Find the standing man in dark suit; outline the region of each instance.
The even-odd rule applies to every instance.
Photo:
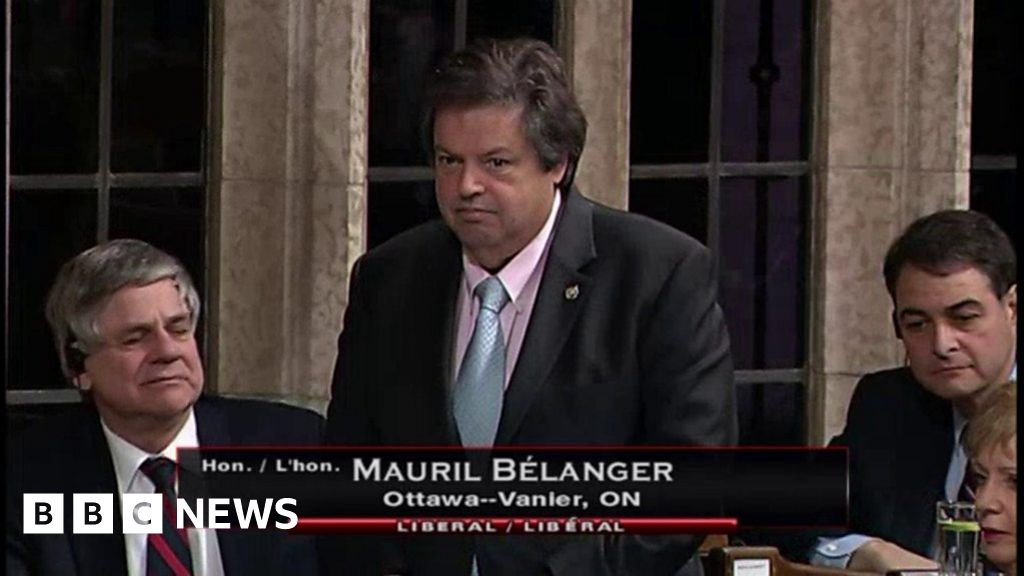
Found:
[[[272,530],[165,530],[163,534],[121,534],[121,508],[117,494],[162,491],[169,496],[176,494],[174,475],[178,448],[202,445],[316,445],[320,439],[323,419],[307,410],[262,402],[201,397],[205,377],[194,337],[201,303],[186,270],[171,256],[138,240],[113,240],[83,252],[62,267],[48,298],[47,313],[65,374],[83,394],[83,404],[23,432],[7,453],[7,499],[6,574],[58,576],[166,574],[208,576],[252,574],[316,574],[317,564],[313,540]],[[71,510],[66,510],[67,525],[62,534],[24,534],[22,528],[22,494],[27,493],[63,493],[68,507],[71,493],[115,494],[114,534],[72,534],[70,527]]]
[[[850,448],[850,534],[838,539],[822,539],[814,549],[813,563],[884,573],[893,569],[935,567],[931,561],[937,500],[971,500],[966,473],[967,458],[962,444],[963,430],[992,386],[1016,377],[1016,257],[1010,240],[988,217],[973,211],[945,210],[917,220],[889,247],[884,266],[885,282],[893,302],[893,325],[906,350],[907,366],[866,375],[858,384],[849,408],[845,431],[831,443]]]
[[[482,41],[445,59],[434,74],[429,93],[428,132],[435,173],[436,195],[443,218],[402,234],[362,257],[354,268],[328,414],[327,443],[374,445],[637,445],[641,444],[730,445],[736,440],[733,374],[727,333],[718,303],[711,258],[704,246],[680,232],[646,218],[593,204],[570,187],[585,141],[586,121],[568,87],[559,57],[542,41]],[[331,565],[341,573],[481,574],[675,574],[689,561],[701,539],[690,537],[560,537],[490,536],[478,539],[446,535],[396,540],[340,538],[331,549]]]

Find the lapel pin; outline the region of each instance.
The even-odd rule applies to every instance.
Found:
[[[578,298],[580,292],[578,284],[573,284],[566,287],[564,293],[565,300],[572,301]]]

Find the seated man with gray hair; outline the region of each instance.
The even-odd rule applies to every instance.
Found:
[[[165,529],[163,534],[122,534],[119,520],[112,534],[24,534],[22,499],[23,493],[82,493],[103,494],[175,492],[173,477],[178,448],[206,445],[318,445],[323,419],[311,411],[262,401],[216,398],[203,395],[204,375],[195,337],[201,301],[187,272],[175,258],[144,242],[122,238],[97,245],[63,265],[49,294],[46,311],[65,375],[82,393],[83,403],[26,431],[7,452],[8,505],[6,551],[6,573],[47,575],[122,574],[226,575],[239,574],[316,574],[316,557],[311,538],[270,530]]]

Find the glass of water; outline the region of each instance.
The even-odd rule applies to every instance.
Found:
[[[936,517],[938,536],[937,560],[939,564],[939,573],[944,576],[978,576],[978,547],[980,530],[974,503],[939,501],[936,507]]]

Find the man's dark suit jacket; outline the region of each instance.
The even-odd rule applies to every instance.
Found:
[[[718,303],[709,251],[688,236],[652,220],[596,205],[573,191],[564,197],[534,308],[519,357],[506,392],[495,445],[635,445],[639,444],[730,445],[737,440],[733,372],[727,333]],[[451,409],[452,363],[457,294],[462,271],[460,242],[440,220],[410,230],[365,255],[354,267],[328,416],[327,443],[371,445],[459,445]],[[476,555],[481,574],[673,574],[688,561],[700,541],[691,537],[645,537],[615,538],[488,536],[475,540],[456,536],[419,537],[385,543],[373,538],[339,538],[324,547],[336,573],[469,574],[472,554]]]
[[[928,558],[935,531],[935,503],[945,497],[945,481],[954,445],[953,415],[951,402],[934,395],[917,382],[908,367],[868,374],[857,384],[849,409],[845,431],[830,444],[849,447],[850,458],[850,532],[882,538]]]
[[[84,404],[23,432],[7,450],[7,501],[6,574],[30,574],[42,576],[109,576],[127,573],[125,542],[115,519],[115,534],[99,535],[72,534],[42,535],[22,533],[22,493],[65,493],[65,519],[70,527],[70,493],[116,493],[118,489],[111,455],[96,410],[90,405]],[[312,411],[266,402],[202,396],[194,407],[200,445],[317,445],[321,438],[323,419]],[[312,575],[317,573],[316,547],[311,537],[289,535],[276,530],[218,530],[217,535],[225,575],[271,574]],[[120,519],[120,506],[115,496],[116,517]]]
[[[829,446],[846,446],[849,451],[849,526],[845,529],[792,532],[750,532],[741,534],[741,539],[749,545],[766,545],[778,547],[784,556],[803,562],[811,562],[818,538],[837,538],[846,534],[860,534],[881,538],[928,558],[935,531],[935,503],[945,497],[945,481],[953,450],[954,436],[952,403],[929,392],[917,382],[909,368],[898,368],[867,374],[858,382],[849,407],[844,431],[830,441]]]

